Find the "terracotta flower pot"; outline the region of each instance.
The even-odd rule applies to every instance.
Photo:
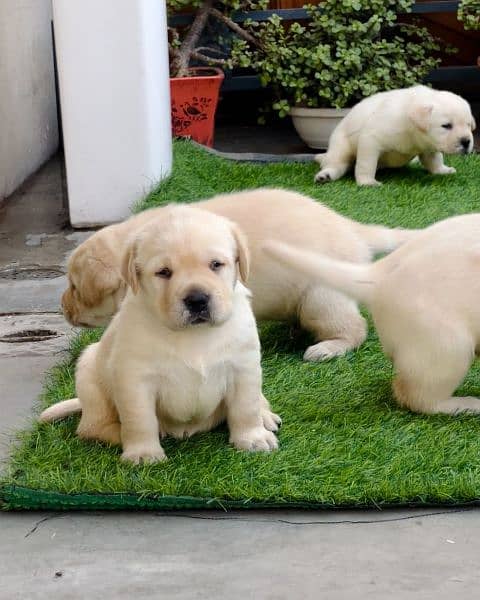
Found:
[[[213,145],[216,108],[218,103],[220,87],[224,78],[224,74],[220,69],[209,67],[198,67],[190,70],[191,76],[170,79],[171,99],[172,133],[177,137],[189,137],[201,144],[211,147]]]
[[[332,109],[309,108],[295,107],[290,109],[290,114],[292,118],[293,124],[298,134],[309,147],[316,149],[327,149],[329,138],[335,127],[349,111],[349,109]]]

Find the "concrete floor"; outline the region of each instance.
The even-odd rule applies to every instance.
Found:
[[[476,509],[460,510],[425,509],[417,510],[295,512],[291,511],[218,513],[0,513],[0,600],[41,600],[50,596],[65,599],[147,599],[170,596],[180,599],[203,598],[315,599],[344,600],[348,598],[431,599],[469,598],[476,596],[480,577],[478,568],[480,512]],[[2,458],[7,456],[10,432],[28,422],[36,396],[40,392],[45,371],[61,357],[71,331],[58,313],[66,254],[89,232],[73,232],[64,226],[60,161],[55,158],[13,196],[0,212],[0,430]],[[10,333],[33,328],[57,332],[57,337],[41,342],[5,343],[1,338]]]

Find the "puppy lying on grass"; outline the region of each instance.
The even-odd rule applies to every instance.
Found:
[[[261,251],[262,244],[270,238],[337,258],[360,263],[370,261],[375,253],[389,251],[417,234],[414,230],[391,229],[381,226],[361,224],[346,218],[318,202],[295,192],[278,189],[256,189],[232,194],[220,195],[194,205],[207,211],[229,218],[239,226],[247,237],[252,260],[248,285],[253,294],[252,305],[256,319],[299,321],[301,326],[313,334],[316,342],[305,351],[304,360],[317,361],[324,360],[340,355],[362,343],[366,335],[366,326],[355,302],[346,296],[307,277],[303,273],[285,272]],[[122,223],[102,229],[77,248],[69,259],[68,267],[69,287],[63,295],[62,303],[65,316],[74,325],[98,326],[106,324],[117,310],[124,296],[126,287],[119,271],[124,240],[131,232],[156,218],[165,208],[158,208],[143,212]]]
[[[133,463],[162,461],[166,458],[158,436],[188,437],[198,432],[210,430],[226,419],[232,445],[243,450],[271,450],[277,448],[276,431],[281,418],[272,413],[262,391],[259,340],[250,304],[250,294],[239,279],[246,280],[248,273],[248,251],[243,235],[234,224],[223,218],[195,208],[173,205],[158,211],[151,221],[134,232],[123,255],[121,270],[129,289],[119,311],[99,342],[88,347],[80,357],[76,373],[77,399],[60,402],[45,410],[40,416],[41,421],[51,421],[81,410],[82,414],[77,431],[79,437],[123,445],[122,459]]]
[[[392,359],[396,372],[393,388],[395,396],[399,404],[419,413],[441,413],[480,412],[480,399],[473,397],[454,397],[453,393],[463,380],[480,346],[480,214],[470,214],[447,219],[431,226],[388,256],[370,265],[356,265],[339,261],[274,242],[265,244],[265,252],[296,273],[300,271],[311,278],[345,293],[366,304],[371,312],[385,353]]]
[[[321,183],[339,179],[355,164],[355,178],[358,185],[380,185],[375,176],[378,168],[404,166],[417,156],[424,167],[432,174],[455,174],[455,168],[444,165],[442,152],[453,154],[467,154],[473,150],[473,139],[472,132],[475,128],[475,122],[469,105],[464,99],[450,92],[434,90],[423,85],[409,88],[393,90],[372,95],[355,105],[337,126],[331,135],[327,152],[316,156],[315,160],[321,165],[321,170],[315,175],[315,181]]]

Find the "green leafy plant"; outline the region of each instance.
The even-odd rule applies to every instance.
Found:
[[[202,45],[202,37],[209,24],[215,21],[235,34],[237,40],[241,40],[252,48],[257,46],[257,41],[254,36],[236,23],[231,18],[231,13],[238,10],[246,11],[256,7],[266,8],[267,0],[225,0],[218,2],[211,0],[167,0],[167,7],[169,16],[176,14],[180,11],[187,9],[188,12],[195,11],[193,19],[188,26],[169,27],[169,41],[170,73],[171,77],[184,77],[188,75],[192,62],[205,64],[231,67],[235,63],[235,59],[225,54],[225,47],[219,44]],[[221,43],[220,36],[216,36]]]
[[[480,0],[462,0],[459,5],[457,13],[458,19],[463,22],[465,29],[476,30],[480,30]]]
[[[255,39],[254,45],[241,38],[235,40],[231,60],[240,66],[252,68],[260,77],[263,86],[273,86],[277,95],[273,108],[284,117],[292,106],[345,108],[376,92],[413,85],[421,81],[440,61],[434,54],[441,48],[426,29],[413,24],[398,23],[398,14],[410,12],[414,0],[325,0],[320,6],[306,5],[310,19],[303,24],[297,22],[286,24],[275,14],[266,22],[247,21],[243,26]]]

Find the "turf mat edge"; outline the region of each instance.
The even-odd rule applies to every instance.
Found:
[[[67,494],[37,490],[11,485],[0,486],[0,508],[5,511],[28,510],[48,510],[61,511],[73,510],[77,511],[98,510],[159,510],[163,511],[180,510],[221,510],[226,511],[237,510],[286,509],[320,510],[339,509],[345,510],[352,509],[375,509],[379,510],[409,508],[444,507],[469,507],[480,506],[480,498],[468,501],[450,501],[420,500],[411,502],[355,504],[339,505],[322,503],[302,502],[262,502],[246,500],[224,500],[216,498],[205,498],[185,496],[158,496],[122,493],[114,494],[87,493]]]

